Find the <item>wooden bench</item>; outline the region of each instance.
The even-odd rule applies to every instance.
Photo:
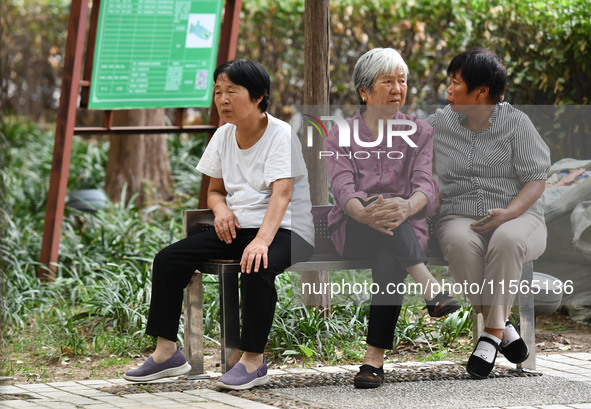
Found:
[[[240,359],[239,342],[240,330],[239,278],[240,266],[236,261],[218,261],[212,260],[200,264],[185,291],[185,324],[184,328],[185,352],[192,369],[189,376],[196,379],[204,372],[203,361],[203,341],[204,337],[203,316],[203,287],[202,274],[216,274],[219,278],[220,321],[221,337],[221,369],[224,374]],[[315,230],[315,247],[313,255],[309,261],[297,263],[288,268],[287,271],[319,271],[365,269],[371,269],[373,263],[369,260],[343,260],[336,251],[329,236],[327,218],[331,205],[312,207]],[[515,297],[519,307],[520,333],[530,350],[530,357],[517,367],[535,371],[535,330],[534,297],[532,292]],[[213,213],[209,210],[186,210],[183,215],[183,233],[185,237],[202,231],[213,229]],[[531,283],[533,276],[533,262],[524,264],[521,279]],[[474,339],[478,339],[483,327],[482,317],[480,313],[474,320]],[[441,256],[430,256],[428,266],[443,266],[448,265]]]

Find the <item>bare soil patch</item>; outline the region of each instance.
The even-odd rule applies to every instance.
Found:
[[[536,318],[536,351],[539,353],[581,352],[591,352],[591,325],[579,323],[571,320],[570,317],[559,312],[549,315]]]

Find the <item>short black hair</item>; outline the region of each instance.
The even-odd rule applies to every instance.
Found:
[[[229,80],[236,84],[244,87],[248,90],[251,100],[255,100],[263,96],[263,98],[259,104],[259,108],[261,112],[265,112],[269,105],[270,83],[270,78],[268,72],[260,63],[244,59],[234,60],[224,63],[217,67],[213,75],[215,84],[219,75],[225,74]]]
[[[490,99],[496,103],[501,101],[505,90],[507,75],[506,69],[503,65],[501,60],[493,51],[482,48],[476,48],[465,51],[458,55],[452,60],[447,69],[447,74],[450,76],[459,73],[468,86],[468,92],[471,92],[478,87],[483,85],[488,86]]]

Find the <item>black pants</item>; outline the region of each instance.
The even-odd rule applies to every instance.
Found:
[[[361,223],[349,218],[347,222],[345,247],[343,256],[347,259],[370,259],[374,261],[372,272],[373,282],[379,286],[379,292],[372,295],[368,329],[367,344],[380,348],[391,349],[393,345],[395,327],[400,314],[403,297],[403,293],[388,294],[387,288],[390,283],[395,284],[402,283],[408,274],[405,268],[427,261],[412,226],[406,221],[393,231],[393,235],[389,236]]]
[[[176,341],[183,299],[183,290],[188,284],[199,262],[210,259],[240,259],[244,249],[256,236],[258,229],[242,229],[237,231],[237,236],[230,245],[221,241],[213,230],[192,235],[161,250],[154,258],[152,280],[152,293],[146,333],[153,336],[157,336]],[[264,269],[261,262],[258,273],[241,274],[242,314],[242,326],[240,350],[263,353],[273,320],[277,296],[274,281],[275,277],[296,262],[308,260],[314,248],[297,234],[285,229],[279,229],[268,251],[268,268]]]

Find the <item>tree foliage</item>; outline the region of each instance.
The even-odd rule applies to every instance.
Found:
[[[489,47],[502,57],[510,76],[506,99],[513,104],[589,104],[591,92],[591,59],[589,53],[591,34],[591,8],[586,0],[501,0],[494,2],[483,0],[333,0],[330,5],[331,23],[331,105],[356,104],[351,75],[359,55],[374,47],[392,47],[398,49],[408,63],[411,74],[408,102],[415,104],[432,104],[445,100],[446,68],[452,57],[470,47]],[[34,118],[51,117],[55,109],[67,24],[67,1],[4,0],[8,4],[2,14],[4,28],[2,54],[7,65],[2,76],[3,101],[2,107]],[[270,111],[284,119],[290,117],[290,106],[302,104],[304,49],[304,0],[243,0],[237,56],[257,60],[267,67],[273,79]],[[591,156],[591,152],[567,152],[562,156]]]
[[[63,55],[65,48],[69,10],[69,2],[65,0],[1,0],[2,7],[0,15],[2,29],[1,33],[0,62],[2,66],[0,80],[2,98],[0,102],[2,112],[12,112],[19,115],[24,115],[38,121],[54,120],[58,102],[63,64]]]
[[[591,30],[591,9],[585,0],[519,1],[501,0],[493,3],[483,0],[460,1],[453,0],[332,0],[331,5],[331,104],[338,105],[357,102],[351,77],[355,63],[361,54],[374,47],[392,47],[400,51],[408,64],[411,74],[410,102],[420,104],[437,103],[445,93],[446,69],[453,56],[468,48],[485,47],[493,50],[502,57],[510,75],[507,99],[516,104],[588,104],[591,93],[591,60],[588,53]],[[304,0],[244,0],[238,48],[240,57],[259,59],[272,73],[274,90],[274,112],[290,113],[286,106],[302,102],[304,28],[303,23]]]

